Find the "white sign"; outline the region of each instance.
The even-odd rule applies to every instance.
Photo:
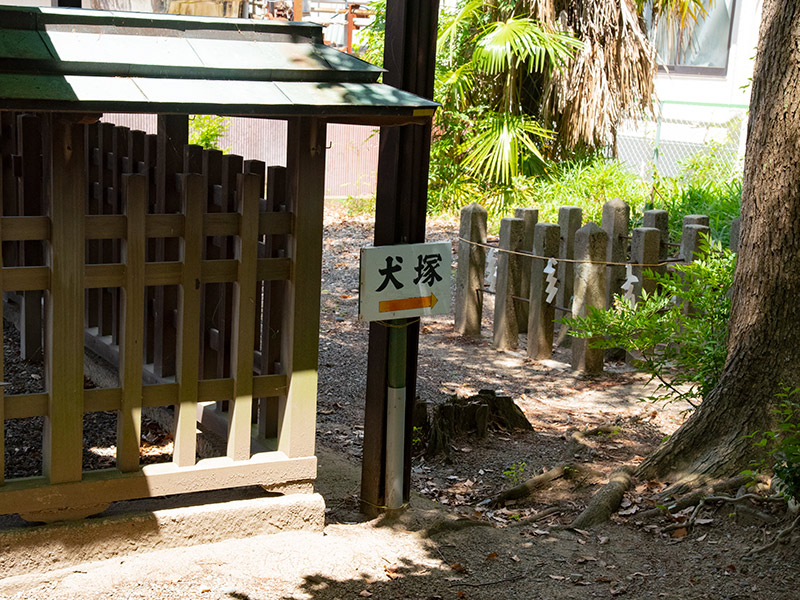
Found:
[[[450,311],[451,264],[451,246],[449,242],[430,243],[361,248],[360,272],[359,319],[369,321],[394,319],[427,315],[446,314]]]

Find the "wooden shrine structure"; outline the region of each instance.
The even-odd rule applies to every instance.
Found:
[[[326,123],[429,126],[435,103],[377,82],[381,70],[323,45],[320,27],[307,24],[78,10],[0,7],[0,243],[0,286],[8,303],[19,305],[22,352],[42,355],[46,371],[44,392],[0,396],[0,420],[43,417],[42,476],[4,479],[2,428],[0,432],[0,514],[18,513],[28,520],[45,521],[89,515],[118,500],[258,484],[279,492],[310,492],[317,471],[314,450]],[[262,117],[287,121],[287,166],[274,166],[186,144],[188,114]],[[117,411],[115,468],[85,473],[82,466],[84,413]],[[140,465],[141,409],[174,406],[174,452],[170,463]],[[197,421],[211,403],[226,422],[227,456],[197,460]],[[84,390],[84,344],[119,365],[119,387]],[[103,113],[157,113],[159,133],[151,135],[102,122]]]

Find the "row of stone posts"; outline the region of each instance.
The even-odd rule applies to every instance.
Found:
[[[538,222],[538,210],[530,208],[516,209],[514,218],[501,219],[498,248],[494,316],[493,345],[498,349],[518,349],[519,333],[527,333],[527,355],[536,360],[552,358],[555,320],[565,316],[586,316],[590,307],[605,309],[611,305],[614,295],[622,293],[630,265],[633,297],[640,298],[643,291],[653,292],[656,283],[642,273],[648,268],[664,273],[667,266],[648,267],[671,260],[690,263],[698,256],[701,234],[709,234],[709,217],[702,215],[684,216],[680,252],[670,260],[670,248],[679,246],[669,243],[668,214],[663,210],[645,210],[642,226],[629,230],[630,208],[623,200],[613,199],[603,206],[601,227],[591,221],[582,226],[582,209],[573,205],[559,208],[558,224]],[[478,204],[470,204],[461,210],[455,313],[455,332],[468,337],[481,337],[487,243],[487,211]],[[589,339],[571,339],[572,367],[592,374],[603,370],[603,350],[591,348]],[[731,247],[735,250],[738,243],[738,219],[732,224]],[[566,327],[562,325],[555,345],[566,342]]]

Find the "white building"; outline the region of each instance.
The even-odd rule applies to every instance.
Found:
[[[705,18],[685,32],[678,33],[675,28],[662,25],[652,33],[658,48],[659,72],[656,79],[656,120],[629,121],[620,128],[618,140],[619,157],[643,176],[651,175],[654,166],[660,175],[673,176],[679,172],[681,161],[698,152],[712,150],[721,161],[739,169],[744,153],[747,111],[760,23],[762,0],[716,0]]]

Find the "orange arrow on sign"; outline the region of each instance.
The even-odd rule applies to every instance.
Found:
[[[435,295],[431,292],[431,296],[382,301],[379,302],[379,312],[382,313],[434,307],[438,301]]]

